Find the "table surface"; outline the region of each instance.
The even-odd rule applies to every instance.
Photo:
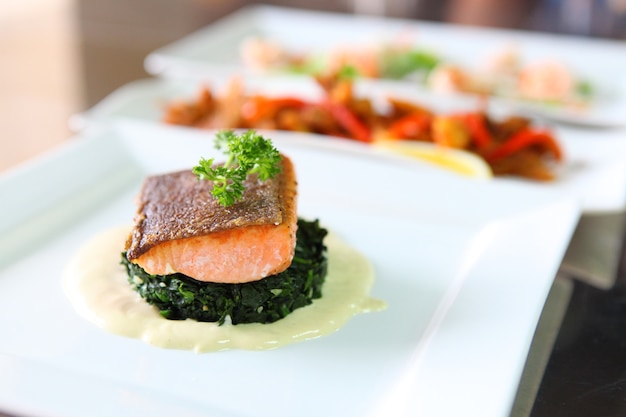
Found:
[[[215,0],[206,2],[182,1],[179,9],[160,0],[151,18],[122,1],[103,2],[59,0],[34,0],[30,2],[13,2],[7,7],[0,8],[0,94],[0,131],[6,132],[0,138],[0,173],[28,161],[67,140],[71,136],[67,123],[70,116],[86,109],[123,84],[147,76],[143,69],[143,58],[150,52],[239,7],[244,1],[220,2]],[[602,216],[586,216],[582,218],[540,321],[512,417],[605,416],[626,415],[626,253],[623,246],[626,213],[615,213]],[[178,16],[167,26],[160,24],[172,14]],[[320,2],[318,8],[333,8],[332,2]]]
[[[602,289],[579,280],[573,279],[574,286],[569,304],[538,391],[531,416],[535,417],[550,416],[626,416],[626,254],[621,246],[616,273],[615,285],[609,289]]]

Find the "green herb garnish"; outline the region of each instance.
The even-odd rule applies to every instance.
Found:
[[[422,72],[427,75],[440,61],[439,57],[432,53],[420,50],[400,51],[389,50],[385,52],[381,58],[381,63],[382,67],[381,72],[384,78],[399,79],[404,78],[416,72]]]
[[[587,99],[592,97],[594,93],[594,91],[592,83],[588,81],[584,80],[581,80],[576,83],[575,89],[579,96],[580,96]]]
[[[338,78],[344,80],[353,80],[359,77],[359,72],[357,68],[351,65],[345,65],[340,68],[340,69],[338,73]]]
[[[198,165],[192,168],[192,172],[202,179],[213,181],[212,195],[217,198],[220,204],[224,206],[230,206],[242,197],[245,188],[243,184],[248,175],[257,174],[260,180],[264,181],[280,173],[280,166],[281,156],[279,152],[273,145],[271,141],[258,134],[254,130],[250,130],[238,136],[232,131],[221,131],[217,133],[215,143],[216,148],[223,151],[228,159],[220,166],[215,164],[214,158],[207,159],[201,158]]]

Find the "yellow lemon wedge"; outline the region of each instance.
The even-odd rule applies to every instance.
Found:
[[[488,164],[480,157],[469,152],[457,149],[443,147],[432,143],[406,140],[399,140],[379,139],[372,144],[379,149],[406,156],[418,159],[461,175],[476,178],[486,179],[494,177],[492,171]]]

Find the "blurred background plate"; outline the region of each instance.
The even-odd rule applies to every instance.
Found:
[[[589,107],[584,109],[533,103],[522,100],[500,98],[494,99],[502,105],[557,121],[595,127],[626,127],[626,45],[619,41],[505,29],[472,27],[447,23],[312,11],[273,6],[247,6],[179,40],[155,50],[145,58],[145,68],[148,74],[171,77],[182,77],[212,71],[257,73],[259,70],[244,66],[240,53],[242,42],[253,36],[261,36],[275,41],[293,53],[327,53],[340,47],[365,49],[374,45],[399,39],[406,43],[440,56],[443,62],[474,70],[484,66],[488,59],[501,50],[512,47],[519,51],[522,63],[558,62],[592,86],[593,99]],[[419,90],[425,88],[422,83],[406,81],[404,88]]]
[[[565,191],[580,199],[583,212],[587,214],[613,213],[623,211],[626,206],[626,131],[614,130],[577,129],[557,124],[553,130],[564,151],[565,163],[558,168],[556,181],[541,183],[512,178],[495,178],[499,182],[524,182],[536,187],[558,192]],[[71,118],[75,129],[105,124],[117,119],[127,119],[167,126],[161,122],[166,105],[174,100],[195,100],[203,84],[215,89],[218,93],[225,88],[231,76],[219,73],[206,73],[203,78],[179,79],[148,79],[130,83],[116,91],[92,108]],[[386,84],[362,80],[356,82],[355,90],[357,95],[370,98],[376,103],[389,96],[399,97],[419,103],[438,112],[448,112],[473,110],[477,107],[474,100],[444,97],[423,91],[412,93]],[[308,78],[278,76],[248,75],[243,78],[248,92],[275,96],[286,95],[312,99],[320,98],[322,91],[316,83]],[[496,117],[508,112],[493,106]]]

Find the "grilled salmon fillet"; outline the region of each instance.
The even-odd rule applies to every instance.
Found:
[[[281,172],[269,180],[261,181],[253,174],[246,179],[243,197],[233,205],[223,208],[211,194],[213,185],[211,181],[198,179],[190,170],[149,177],[145,180],[138,198],[138,205],[134,227],[126,243],[126,253],[129,261],[139,265],[147,272],[154,275],[166,275],[178,272],[200,281],[224,283],[241,283],[255,281],[283,271],[290,266],[294,254],[297,224],[297,185],[294,167],[290,159],[283,154]]]

